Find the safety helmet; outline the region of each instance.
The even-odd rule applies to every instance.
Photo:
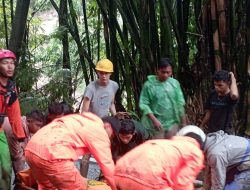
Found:
[[[188,125],[182,128],[177,132],[177,136],[184,136],[189,133],[193,133],[199,136],[200,136],[200,137],[202,141],[202,143],[205,143],[206,137],[205,133],[198,127],[194,125]]]
[[[0,60],[3,59],[7,58],[11,58],[15,60],[16,58],[15,54],[11,51],[9,50],[4,49],[0,49]]]
[[[101,60],[97,62],[95,70],[96,69],[98,71],[109,72],[109,73],[113,72],[113,66],[112,62],[108,59],[101,59]]]

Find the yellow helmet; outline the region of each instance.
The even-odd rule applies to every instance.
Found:
[[[111,72],[109,73],[113,72],[113,66],[112,62],[108,59],[101,59],[101,60],[97,62],[95,70],[96,69],[98,71],[109,72]]]

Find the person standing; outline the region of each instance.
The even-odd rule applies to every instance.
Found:
[[[201,127],[205,129],[208,133],[215,132],[219,130],[223,130],[229,134],[234,134],[234,131],[232,126],[232,122],[233,112],[238,101],[239,97],[239,95],[235,77],[233,73],[225,70],[221,70],[214,73],[213,80],[214,90],[212,90],[208,98],[205,106],[206,112],[202,122]]]
[[[22,141],[26,136],[22,126],[20,106],[18,101],[16,88],[14,82],[10,79],[13,77],[15,69],[15,62],[16,58],[15,54],[11,51],[3,49],[0,49],[0,118],[2,124],[6,115],[9,120],[14,135],[18,140]],[[2,125],[0,128],[0,168],[0,189],[10,189],[11,173],[11,166],[10,155],[6,137],[3,130]]]
[[[14,135],[8,119],[9,118],[5,117],[4,122],[2,126],[5,132],[9,146],[10,153],[12,162],[12,165],[15,175],[19,172],[23,170],[28,168],[24,155],[24,149],[33,134],[34,134],[43,126],[45,122],[45,118],[42,112],[38,110],[34,110],[22,117],[22,126],[25,132],[26,136],[26,137],[23,142],[19,142]],[[16,177],[15,182],[17,182],[17,178]]]
[[[144,85],[141,91],[139,103],[140,110],[141,110],[143,115],[141,120],[143,125],[148,129],[149,133],[153,136],[162,133],[168,132],[172,137],[177,131],[179,125],[185,125],[186,121],[185,110],[185,102],[181,88],[179,83],[176,79],[172,78],[172,66],[170,60],[167,58],[162,58],[159,62],[157,70],[157,75],[150,75]]]
[[[117,189],[115,185],[113,177],[114,165],[112,158],[110,147],[110,135],[104,127],[100,118],[89,112],[85,112],[81,114],[71,114],[53,120],[52,122],[40,129],[37,133],[32,136],[25,149],[25,157],[32,171],[33,176],[37,181],[40,189],[48,189],[52,190],[57,189],[63,190],[76,189],[87,190],[87,183],[86,179],[82,177],[74,165],[74,161],[78,159],[79,156],[86,154],[91,153],[97,161],[103,173],[105,178],[112,189],[113,190]]]
[[[109,116],[109,112],[112,115],[116,115],[115,100],[115,95],[118,89],[118,85],[115,81],[111,80],[110,81],[110,77],[113,72],[113,63],[108,59],[102,59],[97,62],[96,67],[96,72],[98,76],[98,79],[90,83],[86,88],[84,94],[83,102],[82,106],[81,113],[86,112],[91,112],[102,118],[106,116]],[[90,155],[86,155],[82,158],[81,165],[81,172],[82,176],[86,177],[88,172]]]
[[[83,102],[81,112],[89,111],[95,114],[101,118],[102,118],[109,115],[109,111],[112,115],[116,115],[115,100],[115,95],[118,89],[118,85],[115,81],[111,80],[110,81],[110,77],[113,72],[113,65],[111,61],[107,59],[103,59],[99,61],[98,61],[95,68],[98,76],[98,79],[90,83],[85,89]]]

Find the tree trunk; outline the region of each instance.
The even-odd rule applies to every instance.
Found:
[[[84,48],[82,43],[81,42],[80,36],[78,31],[78,27],[77,25],[75,16],[71,17],[72,21],[72,25],[69,25],[68,21],[66,22],[67,26],[67,28],[69,31],[71,35],[76,43],[78,48],[78,52],[83,73],[85,81],[86,85],[87,84],[90,82],[88,74],[87,67],[84,60],[86,58],[88,62],[90,67],[94,67],[94,64],[87,52]],[[54,0],[50,0],[50,1],[57,12],[59,12],[59,9]],[[73,7],[71,7],[70,8],[73,12]],[[73,4],[69,2],[69,5],[71,5]]]
[[[165,3],[164,1],[160,1],[160,32],[161,30],[160,38],[161,56],[161,57],[165,57],[172,58],[174,57],[173,48],[173,37],[171,33],[172,28],[171,25],[170,19],[168,14],[167,13]]]
[[[24,37],[25,30],[26,26],[28,12],[29,10],[30,0],[18,0],[16,6],[15,16],[14,16],[12,28],[9,43],[9,49],[16,53],[17,59],[18,62],[19,58],[22,49],[22,45]]]
[[[63,79],[66,86],[68,92],[67,95],[69,97],[64,97],[65,100],[68,100],[71,96],[73,92],[72,86],[71,67],[70,62],[69,47],[68,34],[67,32],[63,32],[62,37],[63,53],[63,68],[65,73],[64,74]],[[67,26],[67,22],[66,24],[68,12],[67,5],[67,0],[62,0],[60,1],[59,14],[58,12],[59,18],[59,27],[66,28]]]
[[[247,85],[246,87],[247,91],[246,95],[247,94],[246,98],[247,100],[247,105],[245,106],[247,111],[246,112],[246,128],[249,136],[250,134],[250,1],[248,0],[246,4],[246,33],[247,51],[247,56],[246,54],[247,62]]]
[[[220,46],[219,39],[218,22],[216,14],[217,12],[216,4],[216,0],[211,0],[211,18],[213,33],[213,40],[214,56],[215,70],[217,70],[217,71],[222,69],[221,58]]]
[[[82,0],[83,11],[84,21],[84,26],[86,35],[87,45],[87,49],[89,57],[93,58],[92,57],[90,42],[89,31],[88,26],[88,22],[86,10],[86,4],[85,0]],[[93,68],[91,69],[90,67],[90,77],[93,82],[94,79]]]
[[[8,50],[8,27],[7,20],[6,11],[5,7],[6,9],[5,4],[5,0],[2,0],[3,13],[4,19],[4,25],[5,37],[5,41],[6,47]]]
[[[14,14],[14,10],[13,6],[14,8],[13,4],[13,0],[10,0],[10,4],[11,16],[11,26],[13,24]]]

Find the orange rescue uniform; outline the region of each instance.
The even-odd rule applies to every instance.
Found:
[[[10,124],[12,128],[12,130],[14,134],[17,139],[22,139],[26,137],[24,130],[22,126],[21,113],[20,107],[18,99],[17,99],[10,105],[8,105],[10,96],[9,98],[6,93],[7,93],[7,89],[1,85],[0,86],[0,114],[2,114],[6,115],[9,119]],[[12,89],[15,90],[16,92],[16,89]],[[2,130],[1,127],[0,130]]]
[[[86,112],[82,114],[71,114],[54,120],[50,123],[42,128],[34,135],[26,146],[25,153],[26,158],[32,170],[35,179],[37,179],[39,185],[39,189],[74,189],[85,189],[86,185],[80,174],[74,166],[74,162],[78,159],[79,156],[91,153],[98,163],[104,175],[112,189],[112,190],[116,190],[116,188],[113,177],[114,165],[111,154],[110,143],[109,138],[103,126],[102,120],[93,114]],[[82,185],[78,183],[79,181],[83,184]]]
[[[114,176],[117,186],[122,190],[171,190],[194,190],[193,182],[200,171],[203,167],[204,156],[197,141],[190,137],[174,137],[169,140],[164,139],[158,140],[150,140],[132,150],[119,159],[116,165]]]

